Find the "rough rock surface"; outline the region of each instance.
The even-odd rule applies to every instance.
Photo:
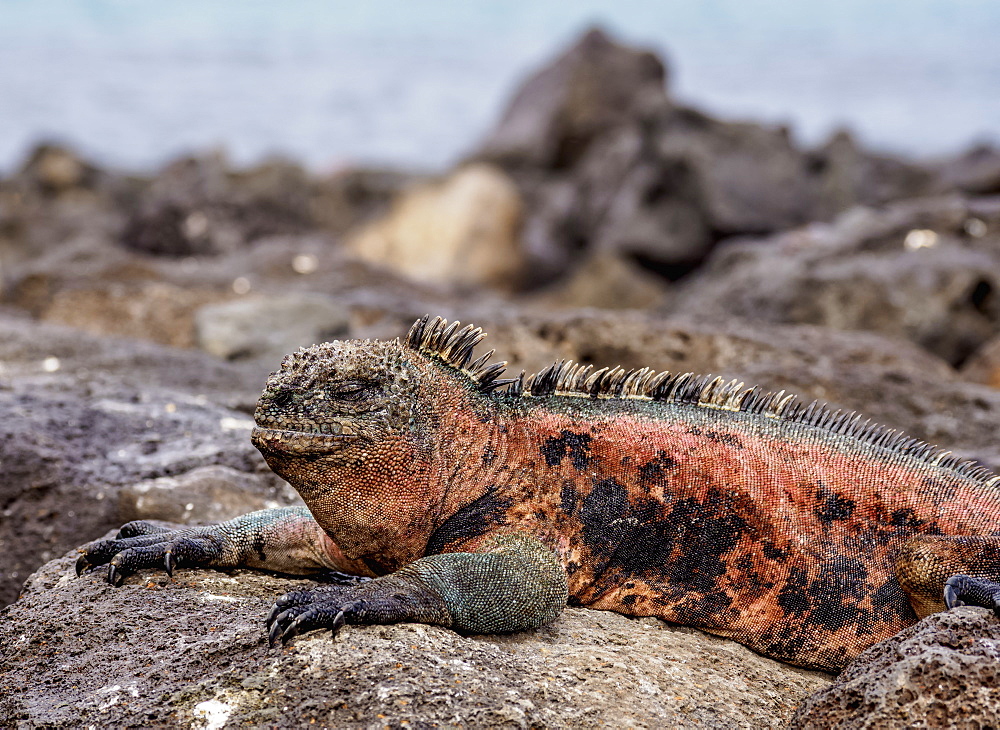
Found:
[[[128,484],[119,490],[117,496],[117,518],[122,524],[134,520],[156,520],[184,524],[202,524],[222,521],[257,510],[276,507],[299,501],[291,491],[269,488],[270,479],[263,475],[249,473],[224,466],[211,465],[196,468],[176,476],[165,476]]]
[[[673,311],[718,320],[742,318],[754,321],[816,324],[837,329],[862,329],[911,340],[955,365],[1000,332],[1000,198],[945,197],[898,202],[882,209],[855,209],[828,225],[818,224],[784,233],[769,239],[736,241],[719,248],[703,269],[686,281],[673,304]]]
[[[99,574],[73,575],[73,554],[48,564],[31,578],[20,601],[4,610],[0,628],[0,724],[25,727],[45,725],[123,727],[191,726],[344,727],[402,726],[579,727],[620,726],[655,727],[755,728],[787,720],[800,699],[830,682],[827,675],[797,669],[760,657],[737,644],[651,619],[632,620],[607,612],[569,609],[553,623],[538,630],[507,636],[461,636],[443,628],[414,624],[345,628],[334,638],[324,631],[297,638],[288,648],[268,650],[262,622],[275,596],[302,585],[303,581],[247,572],[178,571],[175,581],[154,573],[141,573],[119,589],[105,584]]]
[[[182,508],[190,504],[187,519],[204,520],[202,512],[230,517],[243,512],[248,504],[286,504],[296,499],[292,490],[266,468],[260,455],[249,443],[250,416],[218,403],[252,407],[260,379],[237,390],[245,371],[229,368],[201,353],[173,350],[141,342],[92,338],[71,329],[33,323],[25,318],[0,317],[0,443],[2,518],[0,522],[0,603],[12,602],[25,578],[43,562],[134,517],[163,517],[162,509],[122,495],[148,479],[182,475],[200,467],[229,467],[217,477],[245,495],[239,500],[221,500],[219,492],[178,489],[175,496]]]
[[[806,730],[836,728],[878,729],[901,728],[993,728],[1000,725],[1000,621],[987,609],[964,607],[931,616],[899,634],[868,649],[843,671],[831,685],[806,699],[795,714],[790,726]]]

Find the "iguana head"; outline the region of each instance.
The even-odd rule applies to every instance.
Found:
[[[398,553],[422,549],[435,527],[446,488],[438,456],[452,429],[465,413],[474,422],[478,421],[469,397],[495,382],[503,366],[484,367],[485,360],[470,363],[472,349],[484,334],[477,328],[458,329],[440,319],[433,321],[419,320],[405,341],[337,341],[305,348],[285,357],[279,370],[271,374],[257,405],[252,440],[272,469],[297,489],[318,521],[350,558]]]
[[[415,404],[419,373],[409,361],[399,342],[357,341],[337,341],[302,349],[285,357],[279,370],[271,374],[256,407],[253,442],[265,455],[323,457],[330,463],[349,464],[394,433],[402,433],[409,426]]]

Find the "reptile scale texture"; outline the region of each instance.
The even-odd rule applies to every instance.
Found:
[[[837,671],[864,649],[931,613],[965,603],[1000,609],[1000,477],[893,430],[789,396],[715,378],[641,370],[601,369],[561,361],[530,377],[503,378],[505,363],[490,364],[490,353],[473,360],[473,350],[485,335],[480,328],[423,317],[403,340],[326,342],[288,355],[268,380],[257,407],[252,440],[273,470],[297,488],[308,508],[264,509],[218,525],[169,529],[141,521],[125,525],[117,537],[82,547],[77,572],[107,564],[107,580],[116,585],[139,569],[183,566],[260,568],[298,574],[337,571],[339,582],[281,596],[266,621],[272,644],[316,628],[418,620],[476,634],[531,629],[555,618],[566,604],[667,620],[730,638],[768,656],[805,667]]]

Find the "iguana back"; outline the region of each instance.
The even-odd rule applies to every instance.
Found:
[[[507,500],[506,508],[483,510],[485,501],[474,503],[475,514],[492,513],[498,526],[529,525],[541,538],[554,527],[568,572],[570,603],[640,616],[655,616],[733,638],[769,656],[808,666],[837,667],[866,647],[915,622],[918,614],[900,583],[899,560],[913,569],[914,536],[983,536],[1000,534],[1000,493],[996,477],[898,435],[816,407],[805,409],[778,396],[755,398],[734,387],[726,398],[716,396],[720,385],[711,379],[690,379],[668,402],[564,391],[545,396],[522,396],[506,405],[508,484],[521,483],[520,488],[497,487],[486,500]],[[927,596],[919,591],[922,575],[915,575],[906,583],[911,592],[917,589],[921,615],[943,608],[942,577]],[[966,567],[963,573],[997,569],[998,559]],[[447,527],[460,523],[464,513],[459,512]]]

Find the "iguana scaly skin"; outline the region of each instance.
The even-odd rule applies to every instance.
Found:
[[[472,632],[505,632],[535,627],[557,616],[566,603],[638,616],[656,616],[736,640],[764,654],[802,666],[837,670],[867,647],[934,611],[965,602],[1000,608],[1000,477],[902,435],[814,404],[714,379],[649,371],[597,370],[562,361],[527,379],[501,380],[503,365],[471,357],[482,330],[425,318],[415,324],[405,341],[336,341],[289,354],[269,379],[257,407],[253,440],[271,467],[298,490],[308,507],[260,511],[220,525],[167,531],[144,522],[126,524],[118,538],[82,548],[79,571],[109,562],[108,580],[117,584],[137,569],[159,565],[246,566],[296,573],[326,570],[369,577],[282,596],[268,619],[272,642],[318,627],[414,620]]]

